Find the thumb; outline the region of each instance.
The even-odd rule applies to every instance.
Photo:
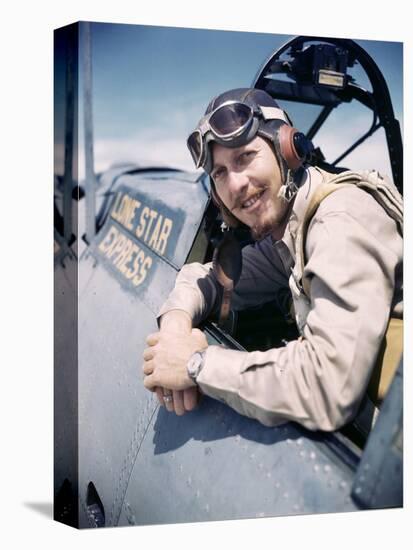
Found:
[[[144,378],[143,383],[146,389],[147,389],[153,392],[154,391],[156,390],[157,385],[153,375],[149,375]]]
[[[196,328],[197,329],[192,329],[191,336],[192,334],[192,336],[200,346],[205,347],[208,345],[206,337],[204,333],[200,330]]]

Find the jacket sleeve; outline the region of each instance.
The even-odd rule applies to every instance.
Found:
[[[278,293],[288,289],[288,279],[278,254],[269,237],[260,242],[244,247],[242,251],[243,260],[241,277],[233,293],[232,300],[232,307],[236,310],[241,310],[251,306],[256,306],[277,298]],[[203,264],[193,263],[184,266],[179,273],[173,290],[159,311],[158,318],[169,311],[174,309],[183,310],[189,314],[195,326],[208,317],[217,312],[221,295],[220,285],[216,279],[212,270],[212,263]]]
[[[311,281],[311,308],[304,331],[304,337],[284,347],[263,352],[242,352],[211,346],[207,349],[204,366],[197,380],[203,392],[224,402],[242,414],[257,419],[265,425],[273,426],[292,419],[310,429],[335,430],[350,420],[355,414],[366,389],[387,324],[395,285],[395,273],[399,270],[402,259],[402,241],[395,224],[368,194],[356,189],[349,191],[337,191],[324,201],[310,225],[306,245],[308,261],[304,271]]]

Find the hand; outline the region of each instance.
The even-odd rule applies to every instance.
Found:
[[[171,391],[160,387],[155,388],[158,400],[161,406],[165,406],[168,412],[174,412],[178,415],[182,415],[194,409],[197,405],[201,395],[199,391],[198,387],[191,387],[181,391],[177,390],[172,390],[172,400],[164,401],[164,394]],[[162,316],[160,320],[161,333],[169,333],[170,342],[174,342],[174,335],[180,336],[185,333],[190,335],[192,328],[192,321],[189,315],[184,310],[171,310]]]
[[[160,387],[155,388],[158,400],[161,406],[165,406],[168,412],[174,412],[178,415],[182,415],[192,410],[196,407],[201,396],[198,387],[191,387],[184,390],[174,390],[172,393],[172,400],[164,401],[164,393],[171,391]],[[184,310],[171,310],[162,316],[160,320],[161,333],[169,333],[172,343],[174,340],[174,335],[191,334],[192,326],[192,321],[189,315]]]
[[[201,397],[201,394],[197,386],[186,389],[182,391],[176,390],[172,390],[172,401],[164,401],[164,394],[165,394],[171,391],[160,387],[155,388],[158,400],[161,406],[163,406],[170,412],[174,412],[179,416],[191,411],[196,407]]]
[[[144,360],[143,370],[145,375],[144,384],[147,389],[157,392],[158,398],[163,401],[162,387],[168,390],[185,390],[192,388],[191,392],[180,396],[175,393],[173,397],[177,399],[176,410],[177,414],[185,412],[186,406],[191,407],[196,393],[196,385],[187,373],[186,366],[191,355],[196,351],[204,349],[208,346],[207,341],[203,333],[199,329],[194,329],[190,332],[179,333],[163,331],[150,335],[147,339],[148,348],[144,352],[143,356]]]

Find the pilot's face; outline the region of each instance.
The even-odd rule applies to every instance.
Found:
[[[265,139],[258,136],[246,145],[236,148],[228,148],[216,143],[212,143],[213,169],[211,173],[218,195],[230,212],[238,219],[251,228],[253,237],[257,240],[269,234],[278,240],[282,237],[288,220],[289,204],[283,199],[278,197],[278,193],[282,184],[280,169],[272,147]]]

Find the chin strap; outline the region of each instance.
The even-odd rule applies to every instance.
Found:
[[[294,198],[297,193],[299,189],[299,185],[297,185],[297,181],[301,181],[303,170],[301,167],[299,170],[293,172],[289,168],[287,172],[286,183],[282,185],[277,195],[278,198],[282,198],[289,203]]]

